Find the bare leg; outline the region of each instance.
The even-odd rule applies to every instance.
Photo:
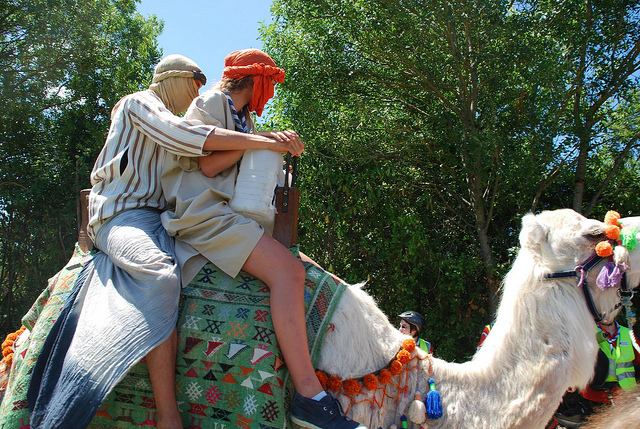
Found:
[[[278,341],[285,361],[297,391],[301,395],[309,398],[314,396],[323,390],[312,365],[307,344],[307,338],[304,314],[304,290],[305,270],[301,262],[276,240],[265,234],[260,240],[243,266],[243,270],[257,277],[267,284],[270,289],[270,301],[272,318]]]
[[[146,357],[146,361],[148,366],[150,379],[158,413],[158,429],[182,429],[183,427],[179,409],[178,410],[175,393],[175,369],[177,346],[177,331],[175,327],[169,338],[148,353]]]

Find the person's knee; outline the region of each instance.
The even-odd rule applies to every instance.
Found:
[[[296,261],[292,268],[291,272],[294,277],[299,283],[304,284],[305,279],[306,275],[306,270],[304,266],[301,261],[297,260]]]
[[[291,262],[282,266],[275,275],[273,282],[270,286],[275,287],[282,285],[287,288],[302,288],[304,285],[306,275],[306,271],[302,262],[294,258]]]

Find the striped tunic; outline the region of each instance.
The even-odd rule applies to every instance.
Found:
[[[189,121],[173,115],[164,105],[159,97],[151,89],[126,96],[119,101],[112,111],[110,129],[104,146],[96,161],[91,176],[92,189],[89,198],[89,219],[88,230],[89,236],[93,239],[99,227],[112,216],[124,210],[147,207],[165,210],[168,205],[163,195],[160,180],[162,167],[167,151],[182,156],[199,156],[203,154],[203,146],[208,135],[215,127],[203,125],[200,121]]]

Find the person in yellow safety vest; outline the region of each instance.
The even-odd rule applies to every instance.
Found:
[[[419,335],[422,331],[424,326],[424,317],[419,313],[415,311],[406,311],[397,316],[401,319],[399,327],[400,332],[404,334],[409,335],[416,341],[416,346],[428,353],[433,354],[433,348],[431,343],[419,337]]]
[[[620,325],[614,320],[608,318],[597,324],[597,337],[600,349],[594,379],[581,393],[583,397],[593,402],[608,404],[611,402],[609,393],[614,394],[621,389],[627,391],[634,389],[637,385],[635,377],[635,370],[634,365],[640,365],[640,353],[634,348],[629,328]]]
[[[629,331],[629,329],[623,326],[618,326],[618,337],[615,348],[611,344],[611,340],[606,338],[599,328],[598,336],[600,348],[605,354],[609,360],[609,374],[604,382],[613,382],[617,381],[622,389],[626,391],[636,387],[635,372],[633,362],[635,356]]]
[[[621,326],[615,321],[618,311],[616,311],[601,322],[597,324],[596,336],[599,344],[598,356],[593,379],[586,387],[578,392],[574,391],[567,392],[554,417],[558,422],[567,427],[578,427],[572,425],[579,424],[588,415],[592,414],[596,406],[611,404],[620,392],[631,390],[636,387],[635,370],[634,364],[640,366],[640,353],[635,348],[632,341],[632,333],[628,328]]]

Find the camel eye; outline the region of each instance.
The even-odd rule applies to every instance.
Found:
[[[587,238],[591,241],[597,242],[602,241],[607,239],[606,233],[602,231],[595,231],[587,234]]]

